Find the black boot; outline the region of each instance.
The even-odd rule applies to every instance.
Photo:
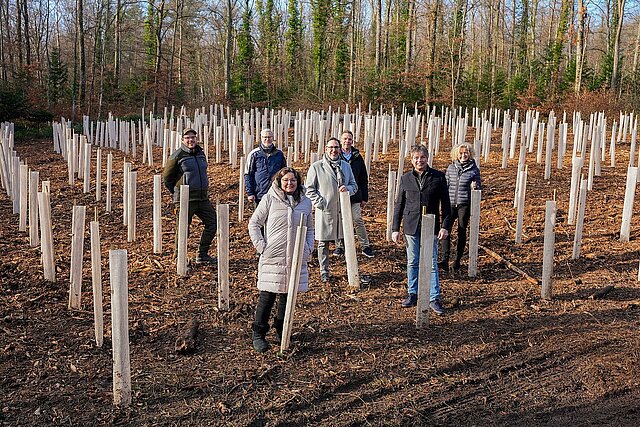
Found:
[[[275,322],[274,320],[275,337],[279,345],[282,340],[282,336],[284,320],[286,310],[287,300],[288,295],[285,293],[280,295],[278,301]]]
[[[254,349],[258,352],[261,353],[265,352],[269,347],[268,342],[264,339],[269,329],[269,317],[276,298],[276,294],[268,291],[261,291],[259,295],[259,300],[256,309],[255,321],[252,326],[252,340]]]
[[[269,348],[269,344],[265,338],[268,328],[254,323],[252,326],[253,331],[252,336],[253,347],[256,352],[261,353],[266,352]]]

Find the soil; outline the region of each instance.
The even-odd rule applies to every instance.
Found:
[[[577,425],[640,426],[640,288],[638,278],[640,227],[632,223],[630,243],[619,240],[630,143],[617,144],[617,166],[611,169],[608,156],[588,195],[580,259],[571,260],[575,227],[566,223],[571,171],[569,154],[561,171],[553,164],[551,180],[543,180],[544,168],[529,154],[523,241],[515,245],[516,212],[513,203],[517,159],[509,160],[508,169],[500,169],[499,135],[495,135],[490,161],[481,163],[483,185],[479,243],[506,259],[501,262],[480,249],[478,277],[466,277],[466,255],[460,273],[440,273],[445,316],[430,315],[428,329],[416,330],[415,309],[401,309],[400,302],[406,295],[406,257],[404,248],[385,241],[388,163],[397,169],[397,149],[372,163],[370,201],[363,213],[376,255],[372,260],[358,254],[360,272],[371,276],[372,282],[357,292],[349,292],[344,259],[331,256],[332,281],[321,284],[316,257],[310,261],[310,292],[299,295],[290,351],[280,354],[272,331],[267,335],[273,347],[262,355],[253,351],[249,334],[258,294],[255,284],[257,260],[246,229],[251,208],[238,223],[238,171],[225,164],[210,164],[213,199],[231,205],[230,311],[219,311],[217,303],[217,267],[191,264],[187,278],[177,278],[173,245],[175,225],[169,196],[165,191],[163,207],[163,254],[152,254],[152,178],[161,168],[144,166],[138,153],[137,240],[128,244],[126,227],[122,225],[122,152],[114,151],[113,212],[105,213],[105,202],[95,202],[95,185],[84,195],[81,180],[69,186],[65,160],[53,151],[51,141],[16,142],[17,153],[44,179],[50,180],[57,282],[44,281],[39,249],[30,247],[28,233],[18,231],[18,217],[4,191],[0,196],[0,425],[48,425],[321,425],[326,426],[367,425]],[[101,233],[105,328],[104,346],[97,347],[94,338],[88,223],[85,240],[82,310],[68,310],[68,300],[72,205],[87,205],[87,223],[97,210]],[[130,359],[133,397],[130,407],[113,406],[110,296],[108,249],[128,250]],[[542,276],[545,202],[555,196],[558,203],[552,299],[542,300],[541,288],[506,266],[508,261],[537,280]],[[201,322],[193,354],[177,354],[173,344],[194,319]],[[193,258],[202,226],[195,219],[188,251]],[[440,152],[433,165],[442,171],[448,165],[448,153]],[[589,296],[609,284],[615,287],[601,299]],[[294,165],[304,172],[308,167],[301,162]]]

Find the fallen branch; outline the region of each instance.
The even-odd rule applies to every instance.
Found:
[[[500,262],[504,262],[508,268],[515,272],[519,274],[528,282],[536,285],[540,285],[540,281],[532,277],[522,270],[500,255],[484,246],[478,245],[479,248],[483,250],[489,255]]]
[[[194,318],[190,322],[187,327],[180,336],[176,339],[175,344],[175,351],[180,354],[187,354],[191,353],[195,350],[197,333],[198,333],[199,324],[198,320]]]
[[[590,299],[594,300],[603,298],[606,295],[614,289],[614,285],[611,285],[604,287],[590,295],[589,298]]]

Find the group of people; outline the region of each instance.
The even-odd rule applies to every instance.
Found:
[[[331,281],[329,269],[329,245],[335,244],[333,255],[337,257],[344,255],[343,227],[339,193],[349,192],[354,229],[364,256],[371,258],[375,257],[362,216],[362,210],[368,201],[368,176],[364,160],[353,144],[353,134],[346,129],[339,139],[332,137],[326,142],[324,156],[309,167],[304,185],[300,173],[287,165],[285,156],[274,144],[272,130],[262,129],[260,145],[248,154],[245,172],[245,193],[255,208],[248,225],[250,239],[259,255],[257,286],[260,292],[252,329],[252,343],[256,352],[265,352],[270,346],[265,336],[270,328],[269,319],[277,298],[276,316],[273,324],[277,341],[281,341],[287,298],[287,289],[297,228],[301,223],[307,227],[298,291],[304,292],[308,289],[309,277],[307,264],[316,240],[321,282]],[[406,242],[408,294],[401,307],[412,307],[417,304],[421,219],[422,210],[435,215],[433,262],[429,305],[437,315],[446,312],[441,302],[438,267],[448,269],[450,253],[450,233],[454,220],[458,221],[456,254],[452,269],[458,271],[466,243],[466,230],[469,222],[471,189],[481,187],[480,172],[473,158],[473,148],[464,142],[451,150],[452,163],[444,173],[429,167],[429,153],[426,147],[418,145],[410,149],[412,170],[402,175],[393,214],[392,241],[401,244],[400,225]],[[163,172],[164,182],[175,202],[179,200],[180,184],[189,184],[189,225],[195,214],[205,224],[195,263],[211,263],[216,260],[208,254],[216,228],[215,212],[209,199],[206,157],[198,144],[196,131],[190,128],[183,131],[181,147],[170,156]],[[438,263],[438,242],[440,242],[442,257]],[[362,274],[361,281],[366,285],[371,280]]]

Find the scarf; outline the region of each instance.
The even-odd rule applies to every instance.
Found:
[[[325,153],[324,157],[333,170],[336,176],[338,183],[338,187],[342,186],[344,181],[344,176],[343,178],[342,170],[340,164],[341,160],[339,156],[337,160],[333,160],[326,154]]]
[[[464,172],[472,168],[475,163],[473,159],[470,159],[464,162],[461,162],[458,160],[455,161],[454,164],[457,170],[459,175],[460,175]]]

